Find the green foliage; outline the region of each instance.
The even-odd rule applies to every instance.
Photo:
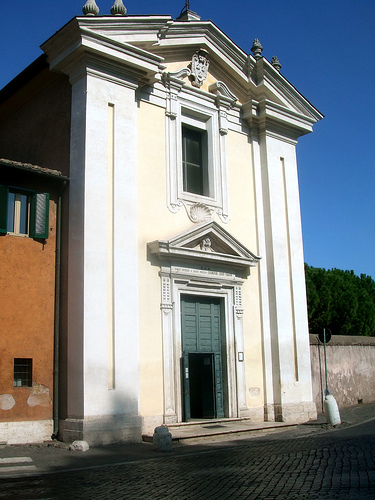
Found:
[[[362,274],[358,277],[353,271],[345,271],[337,269],[326,270],[319,268],[315,268],[305,264],[305,270],[309,325],[310,333],[318,333],[325,328],[329,328],[333,334],[350,335],[375,336],[375,281],[369,276]]]

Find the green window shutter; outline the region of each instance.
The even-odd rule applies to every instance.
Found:
[[[6,234],[7,232],[7,225],[8,205],[8,188],[3,186],[0,186],[0,233]]]
[[[44,239],[48,238],[49,214],[49,193],[37,193],[32,196],[31,202],[30,221],[30,228],[29,233],[32,238]]]

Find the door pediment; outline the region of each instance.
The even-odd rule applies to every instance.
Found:
[[[188,230],[167,240],[157,240],[148,244],[148,247],[151,253],[158,256],[160,260],[166,260],[170,261],[174,260],[187,262],[192,261],[199,262],[206,265],[217,265],[239,269],[243,270],[257,265],[261,257],[257,256],[249,250],[236,239],[214,221],[213,221],[202,225],[196,226],[192,229]]]

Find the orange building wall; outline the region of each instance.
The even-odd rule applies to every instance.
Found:
[[[56,224],[56,203],[51,192],[49,210],[49,237],[45,242],[26,237],[7,235],[0,235],[0,407],[0,422],[52,419],[54,324],[55,270]],[[14,365],[14,358],[33,358],[32,387],[13,387]],[[11,409],[1,409],[12,404],[12,396],[15,402]]]

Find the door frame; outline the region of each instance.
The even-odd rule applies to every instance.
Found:
[[[180,422],[182,418],[180,365],[181,347],[180,293],[222,298],[224,306],[224,321],[226,344],[226,359],[228,395],[228,417],[250,417],[250,411],[247,405],[247,398],[244,353],[242,286],[250,274],[250,268],[257,266],[261,258],[250,251],[214,220],[197,225],[167,240],[157,240],[147,243],[150,265],[160,265],[162,339],[164,404],[163,413],[163,420],[165,424]]]
[[[174,330],[175,334],[174,339],[175,369],[178,374],[176,378],[175,396],[177,418],[179,422],[183,421],[182,395],[182,387],[177,387],[181,384],[180,367],[180,360],[182,353],[181,309],[181,299],[182,295],[187,295],[194,296],[198,299],[202,297],[213,298],[219,299],[222,305],[221,309],[222,321],[221,327],[226,346],[225,352],[222,351],[222,361],[225,417],[230,418],[236,417],[238,413],[236,392],[237,394],[237,389],[234,345],[235,347],[234,331],[230,319],[233,314],[233,290],[227,290],[203,289],[200,287],[188,287],[176,282],[176,295],[174,321]]]
[[[173,274],[171,268],[161,270],[162,304],[163,358],[164,394],[164,422],[166,425],[183,421],[181,370],[182,343],[181,324],[181,295],[190,295],[201,297],[217,298],[221,300],[223,320],[222,325],[226,346],[226,351],[222,358],[223,369],[226,387],[226,397],[225,414],[226,418],[245,417],[249,416],[246,398],[245,363],[238,361],[237,352],[244,352],[242,315],[243,315],[241,290],[243,281],[234,275],[221,276],[220,280],[213,280],[208,271],[206,278],[202,272],[195,278],[187,273],[186,268],[175,268]]]
[[[213,403],[213,412],[209,418],[222,418],[228,415],[227,391],[228,393],[226,358],[226,341],[224,327],[223,300],[217,297],[188,294],[180,294],[181,315],[180,320],[181,328],[182,356],[184,367],[188,366],[188,370],[183,373],[181,378],[184,408],[183,413],[184,421],[188,420],[187,407],[192,408],[192,396],[198,386],[191,384],[196,377],[196,371],[192,369],[194,356],[213,356],[211,366],[212,371],[211,376]],[[208,324],[205,319],[210,318],[210,327],[209,331],[210,341],[208,346],[206,340],[201,344],[201,326]],[[195,327],[193,336],[186,331],[186,316],[195,315]],[[201,378],[198,388],[203,382]],[[204,316],[205,322],[200,321]],[[185,360],[185,353],[188,358]],[[196,418],[205,418],[201,416]],[[209,397],[207,394],[207,402]]]

